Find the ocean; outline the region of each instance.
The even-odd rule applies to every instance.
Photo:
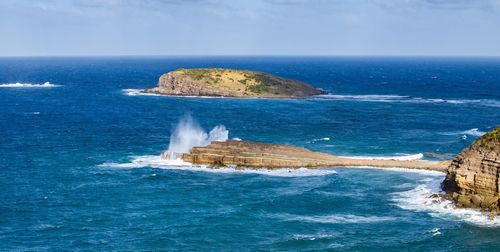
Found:
[[[198,251],[288,251],[306,250],[363,251],[500,251],[500,218],[493,220],[476,211],[453,208],[449,202],[435,203],[428,196],[439,191],[444,174],[436,172],[345,167],[316,170],[240,170],[232,168],[212,169],[189,166],[176,166],[158,158],[160,153],[168,148],[171,134],[183,117],[190,116],[206,133],[219,124],[229,130],[229,138],[302,146],[314,150],[343,156],[423,158],[432,160],[451,158],[485,132],[500,124],[500,58],[354,57],[78,57],[0,58],[0,251],[112,250],[130,251],[173,250]],[[135,90],[154,87],[161,74],[175,68],[220,67],[256,70],[306,82],[324,90],[329,94],[305,99],[254,99],[175,97],[140,95]]]

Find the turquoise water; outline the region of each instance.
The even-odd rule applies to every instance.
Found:
[[[427,196],[438,190],[443,174],[396,170],[333,168],[320,171],[298,170],[263,171],[211,170],[190,167],[174,167],[159,161],[157,156],[168,147],[170,135],[180,119],[189,114],[207,131],[220,123],[228,129],[230,138],[296,145],[343,156],[398,156],[422,153],[426,159],[453,156],[484,132],[500,123],[500,58],[335,58],[279,57],[151,57],[147,58],[1,58],[0,66],[0,250],[128,250],[251,251],[258,250],[421,251],[479,251],[500,249],[500,220],[490,221],[479,213],[452,209],[443,204],[434,204]],[[129,89],[152,88],[161,74],[179,67],[227,67],[258,70],[308,82],[327,91],[330,95],[299,100],[186,98],[133,95]]]

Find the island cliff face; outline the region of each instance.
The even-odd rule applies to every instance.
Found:
[[[469,147],[462,151],[452,162],[448,169],[447,175],[442,185],[443,189],[447,192],[449,197],[453,199],[458,205],[464,207],[481,208],[482,210],[499,212],[500,208],[499,196],[500,190],[500,126],[499,126],[478,139]]]
[[[201,69],[180,69],[172,71],[162,75],[159,80],[157,87],[145,90],[144,92],[164,95],[187,96],[206,96],[229,97],[251,97],[274,98],[298,98],[322,94],[322,91],[300,81],[286,79],[261,72],[254,71],[216,68],[205,68]]]

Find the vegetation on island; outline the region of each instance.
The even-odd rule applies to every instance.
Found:
[[[219,68],[207,68],[189,69],[181,68],[172,72],[177,75],[184,76],[188,76],[197,83],[202,84],[208,90],[216,90],[228,93],[232,96],[282,97],[296,97],[321,94],[321,92],[313,87],[299,81],[286,79],[261,72],[248,70],[242,70]]]
[[[484,135],[478,139],[479,143],[480,143],[481,147],[492,149],[497,148],[499,148],[500,144],[500,126],[497,126],[496,128],[488,132]]]

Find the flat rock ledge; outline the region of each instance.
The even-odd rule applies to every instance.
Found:
[[[319,152],[314,152],[304,148],[285,145],[271,144],[243,141],[228,140],[224,142],[213,142],[209,145],[205,147],[194,147],[190,153],[184,154],[182,158],[184,161],[196,164],[206,164],[214,167],[221,166],[232,166],[252,168],[265,168],[269,169],[286,168],[313,168],[336,167],[348,166],[349,167],[362,167],[403,168],[429,170],[445,172],[450,163],[449,161],[431,162],[432,161],[414,160],[409,161],[395,160],[355,159],[341,157]]]

